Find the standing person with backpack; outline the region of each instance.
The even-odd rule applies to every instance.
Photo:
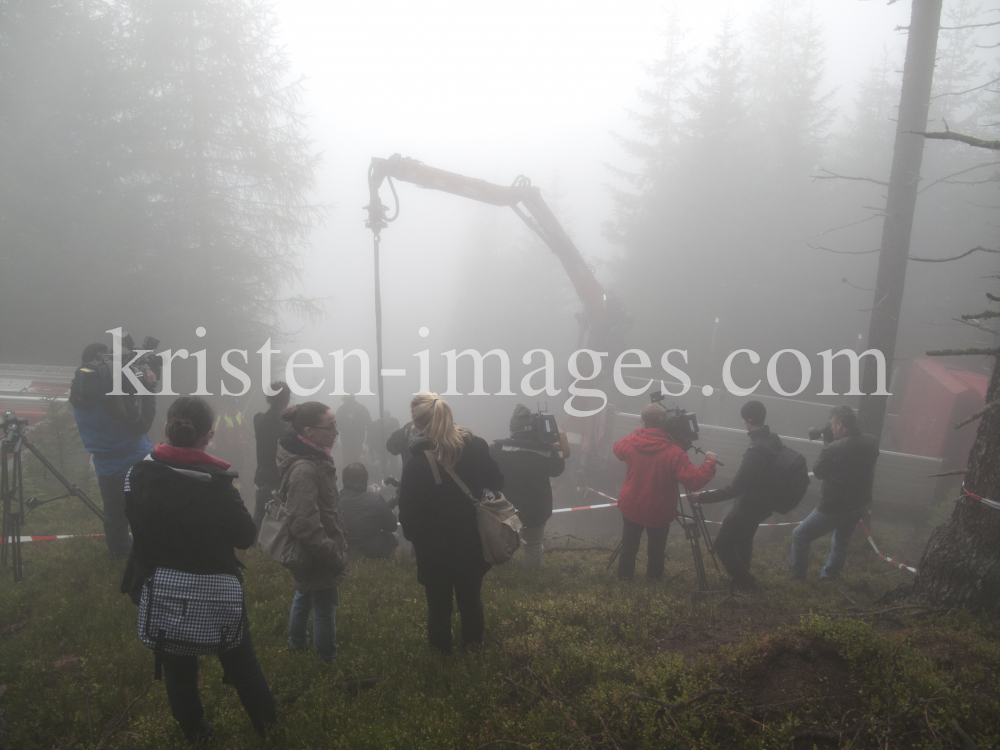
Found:
[[[731,484],[727,487],[693,494],[690,502],[704,504],[722,502],[736,498],[733,507],[722,522],[722,526],[714,541],[715,550],[732,580],[731,586],[753,588],[757,579],[750,572],[754,537],[760,524],[776,510],[787,512],[792,509],[775,508],[776,494],[780,492],[775,476],[777,456],[785,449],[778,435],[772,433],[765,423],[766,409],[762,402],[754,400],[743,405],[741,412],[751,443],[744,454],[741,464]],[[799,468],[805,477],[802,495],[809,482],[803,460]]]
[[[453,597],[461,613],[462,646],[481,645],[484,632],[484,617],[481,596],[482,579],[492,566],[485,561],[474,502],[458,484],[452,473],[464,483],[472,497],[482,497],[485,488],[498,491],[503,488],[504,478],[497,463],[490,455],[488,444],[465,428],[455,425],[450,407],[437,393],[419,393],[410,404],[415,431],[409,446],[412,457],[404,468],[400,485],[399,520],[406,538],[413,543],[417,562],[417,581],[424,586],[428,605],[428,638],[432,648],[449,655],[452,650],[451,620]]]
[[[825,444],[814,466],[813,472],[816,478],[823,481],[819,506],[793,531],[792,547],[789,568],[791,579],[805,580],[811,542],[833,531],[830,554],[820,574],[820,580],[834,580],[838,578],[846,562],[853,532],[871,501],[876,461],[879,455],[878,441],[874,436],[863,433],[857,428],[856,415],[850,406],[842,405],[833,408],[830,413],[830,430],[834,439],[823,438]]]
[[[299,544],[306,562],[305,567],[293,570],[293,582],[296,592],[291,608],[289,626],[289,649],[302,652],[307,646],[307,624],[311,611],[313,619],[313,641],[319,661],[329,662],[337,657],[336,632],[336,611],[339,604],[339,585],[348,573],[347,546],[336,481],[336,471],[330,451],[338,434],[337,420],[332,410],[323,403],[312,401],[287,408],[281,418],[292,425],[292,430],[279,440],[276,459],[281,478],[279,494],[285,505],[289,533]]]

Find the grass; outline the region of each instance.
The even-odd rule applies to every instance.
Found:
[[[320,665],[312,655],[288,652],[286,622],[293,593],[288,574],[255,550],[240,554],[247,566],[245,588],[255,646],[287,729],[258,743],[231,686],[223,685],[217,658],[201,657],[201,693],[220,748],[266,747],[283,748],[737,748],[887,747],[918,748],[963,748],[955,723],[981,748],[1000,746],[1000,627],[962,612],[925,614],[905,609],[875,617],[868,613],[895,605],[875,603],[909,577],[873,556],[859,533],[845,575],[836,585],[787,580],[788,539],[761,543],[754,563],[762,590],[747,599],[698,594],[691,570],[664,586],[645,582],[643,555],[635,582],[621,584],[605,570],[606,552],[547,554],[541,573],[523,571],[520,558],[487,574],[484,587],[487,633],[483,648],[444,658],[428,650],[425,634],[426,604],[409,557],[382,563],[353,558],[337,617],[340,658],[332,665]],[[184,748],[161,683],[151,685],[154,658],[135,636],[136,607],[117,591],[123,567],[107,559],[102,538],[25,544],[26,579],[15,585],[7,568],[0,571],[0,748]],[[92,531],[92,522],[68,499],[33,514],[25,533]],[[691,553],[675,527],[668,545],[667,579],[691,566]],[[728,689],[674,709],[666,708],[712,688]],[[818,542],[810,570],[814,577],[826,549]],[[371,689],[358,689],[355,679],[376,678]],[[722,577],[711,570],[712,585],[722,588]],[[895,539],[878,540],[894,551]]]

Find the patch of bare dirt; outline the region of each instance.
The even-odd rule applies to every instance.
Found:
[[[819,638],[808,639],[796,634],[768,643],[758,661],[740,674],[732,673],[726,685],[736,690],[763,715],[782,715],[793,709],[795,704],[811,700],[821,705],[833,716],[843,716],[848,710],[861,708],[856,689],[852,687],[849,666],[832,644]]]
[[[689,665],[697,661],[699,655],[716,653],[721,647],[740,643],[748,635],[747,625],[736,620],[730,620],[711,624],[693,624],[689,622],[683,622],[655,641],[651,649],[651,656],[666,651],[673,651],[679,653]]]

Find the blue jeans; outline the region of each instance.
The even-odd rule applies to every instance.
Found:
[[[310,611],[313,615],[313,638],[318,658],[322,660],[330,660],[337,657],[336,635],[336,610],[339,603],[339,588],[335,588],[303,592],[297,591],[291,607],[289,647],[293,650],[301,650],[306,647],[308,638],[307,627]]]
[[[864,508],[839,513],[826,513],[815,509],[809,515],[792,533],[792,547],[789,565],[789,575],[795,579],[804,579],[806,575],[810,543],[832,531],[831,550],[825,566],[820,573],[820,579],[835,580],[844,568],[850,548],[851,539],[855,528],[863,516]]]

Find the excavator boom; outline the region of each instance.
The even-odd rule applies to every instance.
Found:
[[[575,246],[543,199],[539,189],[531,184],[528,178],[520,176],[508,187],[430,167],[416,160],[396,154],[387,159],[373,157],[369,171],[370,204],[366,207],[370,216],[367,224],[376,234],[398,215],[398,200],[395,215],[388,219],[379,196],[379,189],[384,181],[393,179],[452,194],[493,205],[510,207],[547,245],[561,262],[585,308],[584,324],[587,329],[586,339],[588,348],[607,351],[610,333],[607,295]]]

